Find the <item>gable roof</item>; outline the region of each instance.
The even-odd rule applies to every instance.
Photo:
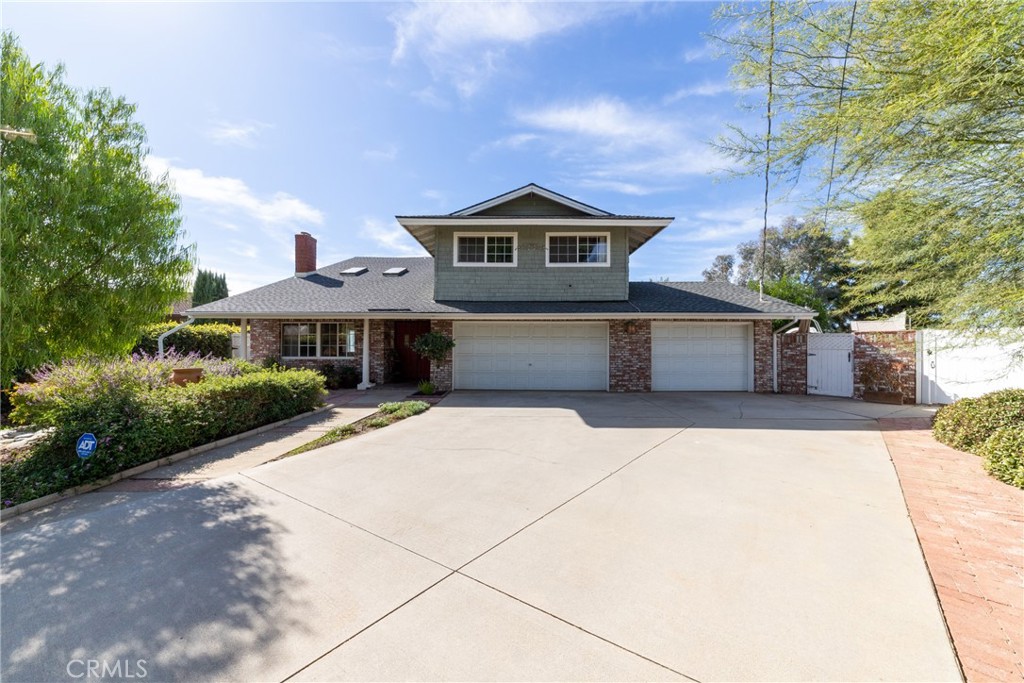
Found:
[[[634,252],[672,222],[674,217],[618,215],[593,207],[537,185],[532,183],[449,214],[421,215],[400,215],[395,218],[431,255],[435,255],[436,227],[454,227],[459,228],[478,227],[504,228],[534,225],[558,228],[592,229],[599,225],[602,230],[609,228],[621,228],[626,230],[629,254]],[[539,197],[554,210],[545,215],[542,206],[533,205],[530,212],[502,211],[501,207],[522,207],[521,200],[532,195]]]
[[[451,216],[468,216],[481,213],[486,210],[495,208],[519,198],[532,194],[537,195],[553,202],[591,216],[611,216],[611,213],[583,203],[533,183],[530,183],[521,187],[449,214]]]
[[[634,282],[629,285],[629,300],[584,302],[492,301],[433,301],[434,265],[431,257],[357,257],[326,266],[304,277],[293,277],[247,292],[191,309],[189,315],[208,318],[266,318],[357,317],[386,318],[545,317],[572,318],[591,317],[614,318],[699,317],[743,319],[760,318],[814,318],[814,311],[771,297],[760,300],[757,292],[727,283],[685,282],[666,283]],[[341,275],[344,269],[366,267],[367,271],[360,275]],[[384,275],[386,270],[405,267],[408,272],[399,276]]]

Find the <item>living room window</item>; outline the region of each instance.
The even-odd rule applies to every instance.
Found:
[[[610,265],[609,240],[609,233],[586,234],[580,233],[569,234],[565,233],[548,233],[547,238],[547,266],[606,266]]]
[[[351,323],[333,323],[329,322],[311,323],[286,323],[282,325],[281,358],[342,358],[356,356],[356,326]]]
[[[503,266],[508,267],[515,266],[517,261],[516,255],[517,251],[516,236],[512,234],[492,234],[484,235],[473,233],[456,233],[454,249],[454,266]]]

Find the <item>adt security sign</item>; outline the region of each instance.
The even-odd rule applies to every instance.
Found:
[[[78,457],[84,459],[88,458],[94,454],[98,443],[96,437],[90,433],[85,433],[77,440],[76,450]]]

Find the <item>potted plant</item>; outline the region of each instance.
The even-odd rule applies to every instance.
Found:
[[[191,368],[173,368],[170,382],[178,386],[201,381],[203,374],[203,369],[200,367],[195,367]]]
[[[861,381],[864,387],[863,397],[865,401],[897,405],[901,405],[903,401],[903,372],[906,364],[897,361],[889,362],[878,360],[871,360],[861,373]]]

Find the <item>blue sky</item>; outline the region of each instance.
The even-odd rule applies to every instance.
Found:
[[[631,258],[631,279],[697,280],[715,256],[759,235],[762,190],[756,178],[730,178],[728,163],[708,145],[731,122],[757,122],[728,82],[728,64],[706,40],[716,3],[613,4],[609,3],[512,4],[268,3],[7,3],[3,4],[2,26],[17,33],[32,60],[66,64],[68,81],[80,87],[106,87],[138,104],[138,116],[149,132],[152,170],[169,173],[181,197],[187,239],[196,243],[199,266],[226,273],[232,295],[288,276],[293,270],[292,234],[303,229],[318,237],[320,265],[356,255],[425,255],[393,219],[396,214],[447,213],[532,181],[615,213],[676,216],[675,223]],[[771,207],[775,219],[800,209],[792,204]]]

